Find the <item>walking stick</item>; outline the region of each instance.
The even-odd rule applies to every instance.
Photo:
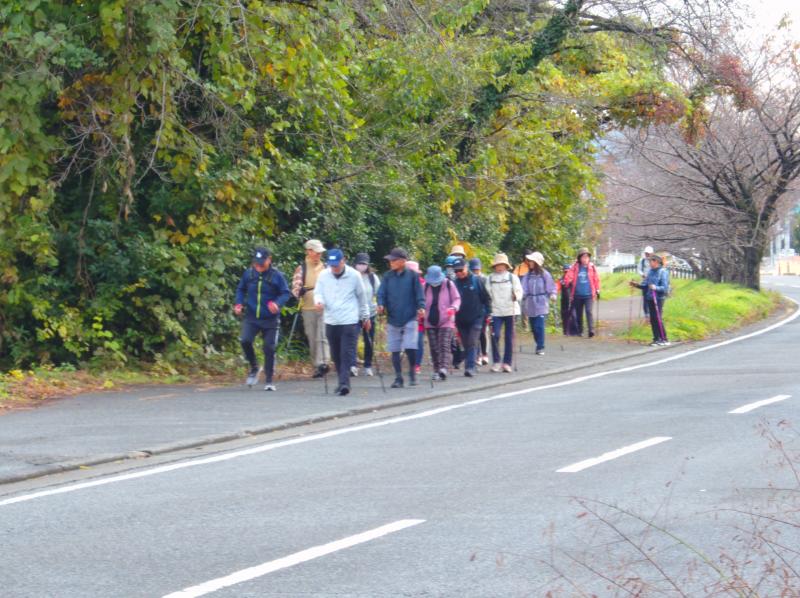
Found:
[[[627,344],[630,344],[630,339],[632,324],[633,301],[634,291],[634,287],[631,287],[629,297],[629,312],[628,323],[627,336],[628,336],[627,340]]]
[[[654,308],[656,311],[657,321],[659,325],[659,329],[661,333],[662,340],[665,341],[667,340],[662,318],[660,309],[659,309],[657,301],[657,297],[655,289],[652,289],[652,295],[654,303]]]
[[[518,361],[514,352],[513,349],[516,343],[516,325],[517,321],[516,319],[516,315],[512,315],[512,364],[514,372],[518,372]]]
[[[599,318],[600,310],[600,297],[599,292],[596,296],[595,319],[595,334],[599,334],[600,324],[600,316]]]
[[[323,365],[323,378],[325,393],[327,395],[329,394],[329,390],[327,376],[329,367],[327,361],[325,361],[323,336],[319,332],[319,330],[317,330],[318,341],[320,353],[322,357],[325,362]]]

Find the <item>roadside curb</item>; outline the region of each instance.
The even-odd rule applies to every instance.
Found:
[[[724,332],[715,338],[688,343],[679,342],[665,348],[655,349],[649,347],[608,358],[582,362],[577,365],[546,372],[528,374],[511,379],[491,378],[491,382],[479,383],[467,388],[439,391],[401,401],[375,403],[358,408],[317,414],[277,424],[257,426],[239,431],[201,437],[195,439],[157,445],[151,447],[114,454],[102,455],[82,460],[75,460],[44,467],[36,471],[8,476],[0,476],[0,486],[115,462],[146,459],[152,456],[164,455],[203,446],[208,446],[302,427],[421,403],[463,394],[470,394],[535,380],[567,374],[659,352],[670,352],[682,347],[712,344],[729,334]],[[796,305],[788,304],[758,323],[734,331],[738,333],[751,327],[757,329],[767,328],[772,320],[781,320],[800,308]]]

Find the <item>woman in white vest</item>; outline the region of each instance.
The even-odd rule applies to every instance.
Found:
[[[519,278],[511,270],[511,265],[506,254],[498,253],[494,258],[492,265],[493,272],[489,275],[486,286],[492,300],[492,342],[493,364],[491,371],[496,372],[512,372],[515,317],[521,313],[520,302],[523,292]],[[504,347],[501,363],[499,343],[502,329],[505,328]]]

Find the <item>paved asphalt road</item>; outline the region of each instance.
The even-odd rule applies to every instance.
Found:
[[[690,543],[720,571],[739,570],[750,584],[762,579],[759,596],[800,596],[800,576],[762,575],[766,560],[800,572],[799,480],[787,459],[800,469],[800,379],[800,317],[761,335],[694,353],[664,352],[553,381],[523,384],[460,398],[444,399],[344,422],[324,424],[300,437],[288,433],[166,457],[138,469],[133,464],[49,477],[0,490],[0,595],[57,597],[264,596],[521,596],[626,595],[648,582],[644,596],[714,596],[721,576],[709,565],[694,565]],[[800,300],[800,283],[778,289]],[[794,284],[789,277],[771,283]]]

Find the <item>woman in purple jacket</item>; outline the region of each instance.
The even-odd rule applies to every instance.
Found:
[[[433,381],[445,380],[449,374],[452,363],[452,352],[451,345],[455,328],[455,315],[459,308],[461,303],[460,295],[454,284],[447,278],[439,266],[434,265],[428,268],[425,278],[425,327],[427,331],[434,372]]]
[[[530,271],[521,279],[523,291],[522,310],[524,315],[528,317],[530,325],[536,344],[536,355],[544,355],[545,341],[545,321],[550,309],[550,301],[556,300],[556,286],[550,273],[543,269],[544,258],[540,252],[534,252],[525,256]]]

